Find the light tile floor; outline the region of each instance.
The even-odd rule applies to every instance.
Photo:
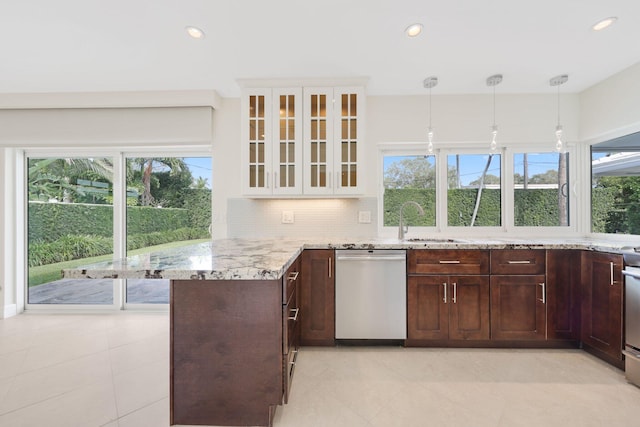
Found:
[[[627,383],[622,372],[579,350],[422,349],[393,347],[355,347],[315,348],[306,347],[300,351],[289,405],[277,408],[275,427],[441,426],[506,427],[531,426],[640,426],[640,389]],[[0,427],[60,426],[153,427],[168,426],[169,319],[167,313],[143,313],[122,312],[110,314],[26,314],[0,321]]]

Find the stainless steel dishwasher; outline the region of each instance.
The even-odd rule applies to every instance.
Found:
[[[336,250],[335,283],[336,315],[335,324],[335,339],[352,340],[391,340],[406,339],[406,250]]]

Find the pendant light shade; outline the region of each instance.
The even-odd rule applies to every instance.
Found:
[[[494,74],[496,75],[489,76],[486,81],[487,85],[488,86],[493,88],[493,115],[492,136],[491,140],[490,147],[491,152],[494,152],[497,148],[498,144],[497,142],[498,128],[496,124],[495,117],[496,108],[495,97],[495,86],[501,83],[503,76],[500,74]]]
[[[555,148],[557,152],[561,153],[565,151],[565,148],[562,137],[563,129],[560,119],[560,86],[568,81],[568,74],[556,76],[550,79],[550,86],[557,87],[557,123],[555,132],[556,142]]]
[[[432,155],[434,149],[433,140],[434,132],[433,132],[431,119],[432,113],[432,98],[431,89],[438,84],[438,78],[434,76],[430,76],[425,79],[423,83],[424,87],[429,90],[428,95],[428,121],[427,138],[428,142],[427,147],[427,153]]]

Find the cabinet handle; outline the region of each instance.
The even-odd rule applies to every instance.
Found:
[[[614,263],[612,262],[610,262],[610,285],[613,286],[614,284]]]
[[[443,301],[446,305],[447,301],[447,283],[445,282],[442,284],[444,289],[444,294]]]
[[[507,263],[510,264],[531,264],[531,261],[529,260],[508,260]]]
[[[543,304],[546,304],[546,286],[545,282],[540,283],[539,284],[542,288],[542,298],[538,300],[540,300]]]
[[[288,277],[287,280],[292,281],[296,281],[298,277],[299,273],[299,272],[295,271],[297,272],[291,272]]]
[[[298,350],[292,350],[293,355],[293,360],[289,362],[290,365],[295,366],[298,353]]]
[[[266,172],[266,177],[265,184],[266,188],[270,188],[269,179],[269,172]]]
[[[290,312],[293,312],[294,314],[293,316],[289,316],[288,319],[289,320],[297,321],[298,316],[299,312],[299,308],[293,308],[295,309],[290,309]]]
[[[274,189],[277,188],[278,188],[278,180],[277,176],[278,176],[277,172],[274,172],[274,181],[273,185]]]
[[[330,256],[328,259],[328,277],[331,278],[332,276],[332,259]]]
[[[439,260],[439,264],[460,264],[460,260]]]
[[[341,187],[340,172],[336,172],[336,188],[340,188]]]
[[[455,282],[453,282],[453,296],[452,301],[455,305],[457,302],[457,283]]]

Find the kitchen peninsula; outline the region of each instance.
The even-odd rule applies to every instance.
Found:
[[[196,425],[271,425],[276,407],[287,401],[299,345],[333,345],[333,277],[335,269],[332,254],[335,249],[405,249],[416,266],[408,271],[408,286],[418,286],[417,291],[408,293],[408,337],[404,345],[423,346],[554,347],[580,344],[601,358],[619,367],[625,366],[621,354],[621,317],[606,330],[590,321],[617,314],[615,307],[621,308],[622,247],[618,244],[576,239],[533,241],[509,239],[428,239],[413,241],[399,241],[395,239],[335,240],[255,240],[225,239],[131,257],[117,262],[96,264],[62,272],[67,278],[171,279],[171,357],[170,380],[171,424]],[[467,332],[456,335],[449,321],[438,318],[438,327],[448,323],[448,333],[435,335],[434,328],[421,310],[442,311],[442,277],[457,280],[460,304],[482,317],[487,329],[484,336]],[[478,310],[463,301],[463,278],[472,277],[467,268],[472,268],[474,276],[482,276],[487,284],[485,291],[470,288],[471,294],[486,292],[476,298],[486,306]],[[436,278],[435,300],[429,299],[431,278]],[[608,282],[603,287],[597,283],[603,271]],[[474,265],[466,259],[487,259]],[[606,307],[600,305],[606,291]],[[460,259],[451,263],[451,257],[459,255]],[[605,256],[603,262],[592,256]],[[437,260],[446,254],[447,261]],[[514,308],[521,303],[528,306]]]

